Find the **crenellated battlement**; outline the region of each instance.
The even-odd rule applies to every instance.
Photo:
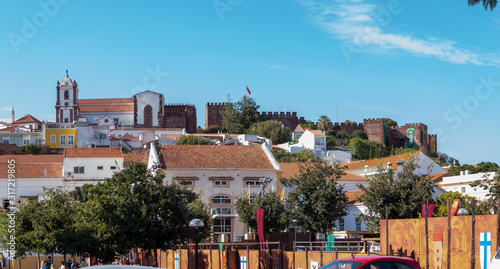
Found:
[[[195,105],[187,103],[177,103],[175,104],[165,104],[165,107],[172,107],[177,106],[181,107],[179,106],[186,107],[193,107],[194,109]]]
[[[227,103],[223,102],[217,102],[219,103],[215,102],[216,103],[212,102],[210,102],[205,105],[207,106],[226,106]]]

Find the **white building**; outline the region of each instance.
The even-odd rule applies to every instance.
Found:
[[[265,184],[266,190],[276,190],[276,184],[277,172],[280,171],[280,167],[266,146],[235,146],[199,145],[180,145],[176,146],[169,146],[153,147],[150,151],[148,166],[151,167],[155,163],[160,163],[165,176],[165,183],[175,182],[181,186],[192,188],[198,193],[202,193],[210,206],[214,219],[213,232],[219,242],[224,237],[232,241],[241,241],[245,233],[245,227],[238,219],[234,206],[234,195],[251,191],[249,196],[256,196],[261,188],[260,180],[265,178],[268,183]]]
[[[65,177],[69,180],[99,181],[112,176],[116,172],[123,168],[123,155],[120,148],[67,148],[64,153],[64,165],[63,169]]]
[[[476,181],[481,180],[492,180],[496,176],[495,172],[471,174],[469,170],[461,171],[461,175],[455,176],[444,177],[440,185],[445,191],[458,192],[462,194],[477,198],[479,200],[486,200],[487,198],[488,191],[480,187],[471,187],[470,184]]]
[[[0,188],[0,197],[1,203],[0,208],[6,209],[10,203],[9,196],[14,196],[16,204],[20,204],[29,199],[38,199],[42,194],[44,188],[59,188],[64,186],[63,167],[63,155],[0,155],[0,178],[1,184],[5,187]],[[9,175],[11,175],[11,181],[9,181]]]
[[[322,132],[318,130],[310,129],[306,129],[302,132],[298,132],[303,129],[298,126],[295,134],[301,134],[296,143],[292,142],[283,143],[278,145],[278,146],[291,153],[297,153],[305,150],[310,151],[316,154],[316,156],[321,157],[325,162],[329,164],[350,162],[352,158],[352,153],[351,151],[333,147],[328,147],[326,141],[326,135]],[[294,139],[298,137],[295,135]]]

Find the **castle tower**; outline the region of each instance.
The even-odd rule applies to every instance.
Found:
[[[76,81],[71,80],[68,74],[68,70],[66,70],[66,75],[62,82],[57,81],[57,99],[55,109],[56,107],[56,122],[64,122],[69,123],[73,122],[77,119],[79,106],[78,103],[78,90]]]

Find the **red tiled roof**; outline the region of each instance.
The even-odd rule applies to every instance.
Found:
[[[12,163],[11,159],[15,161],[14,176],[17,178],[52,178],[63,177],[63,155],[0,155],[0,178],[8,178],[9,174],[9,161],[11,165]]]
[[[101,105],[106,104],[104,105],[111,104],[133,104],[134,102],[134,98],[104,98],[102,99],[78,99],[78,104],[81,105]]]
[[[119,138],[122,140],[133,141],[137,141],[140,139],[128,133]]]
[[[14,132],[18,126],[11,126],[1,129],[0,130],[2,132]]]
[[[313,129],[307,129],[308,131],[315,135],[319,135],[324,136],[324,135],[321,131]]]
[[[170,139],[177,140],[184,135],[176,135],[162,134],[161,137]]]
[[[123,156],[122,152],[120,148],[67,148],[64,153],[64,157],[67,158],[118,158]]]
[[[12,124],[16,124],[33,123],[42,124],[42,122],[37,119],[29,114],[28,114],[13,122]]]
[[[78,101],[80,109],[80,112],[121,112],[134,111],[134,98],[109,98],[107,99],[79,99]]]
[[[358,197],[364,193],[364,191],[360,190],[351,190],[353,191],[349,191],[345,192],[346,197],[348,198],[348,202],[345,204],[359,204],[362,202],[359,202],[357,197]]]
[[[305,165],[305,163],[291,162],[281,162],[279,163],[283,172],[281,176],[283,178],[290,178],[294,176],[296,176],[300,174],[299,167],[301,165]],[[365,181],[368,179],[367,178],[346,172],[346,174],[341,176],[339,180],[345,180],[347,181],[352,180],[356,180]]]
[[[378,159],[373,159],[367,160],[357,161],[350,163],[344,163],[341,165],[347,165],[348,169],[353,169],[362,168],[366,166],[366,165],[371,167],[372,166],[384,165],[390,162],[393,170],[397,169],[400,165],[396,164],[398,160],[404,160],[404,163],[405,162],[418,153],[414,155],[410,155],[405,153],[406,154],[403,154],[395,155]]]
[[[174,146],[160,146],[157,150],[159,154],[161,164],[163,169],[227,169],[234,170],[238,169],[245,170],[274,170],[273,166],[261,147],[255,146],[235,146],[197,145],[178,145]]]
[[[124,154],[124,162],[135,162],[139,161],[147,164],[148,160],[148,154],[144,153],[126,153],[128,154]]]
[[[444,172],[446,173],[442,173],[432,174],[428,175],[429,179],[433,181],[436,185],[443,181],[443,177],[453,176],[454,175],[448,172]]]

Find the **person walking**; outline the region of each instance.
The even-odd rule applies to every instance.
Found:
[[[61,261],[61,265],[59,269],[65,269],[65,262],[63,261]]]

